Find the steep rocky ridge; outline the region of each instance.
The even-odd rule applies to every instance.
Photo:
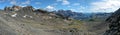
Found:
[[[109,30],[106,31],[105,35],[120,35],[120,9],[119,9],[116,11],[106,20],[109,24]]]

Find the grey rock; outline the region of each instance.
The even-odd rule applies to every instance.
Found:
[[[120,30],[119,32],[120,28],[120,22],[119,24],[120,18],[120,9],[119,9],[113,13],[106,21],[110,23],[109,26],[109,31],[108,29],[104,35],[120,35]]]

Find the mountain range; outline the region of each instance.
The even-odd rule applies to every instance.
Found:
[[[112,14],[110,13],[83,13],[73,12],[70,10],[62,10],[54,11],[50,12],[42,9],[36,9],[31,6],[27,6],[23,7],[15,5],[11,6],[13,7],[5,7],[4,10],[0,10],[0,35],[103,35],[104,33],[108,28],[108,26],[104,20]]]

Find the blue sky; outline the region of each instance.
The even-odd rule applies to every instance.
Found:
[[[34,7],[35,8],[40,8],[52,11],[53,10],[60,10],[58,9],[71,10],[77,12],[90,13],[95,12],[93,13],[100,12],[113,12],[119,8],[120,8],[120,0],[0,0],[0,9],[2,9],[6,6],[10,6],[14,5],[25,6],[30,5]]]

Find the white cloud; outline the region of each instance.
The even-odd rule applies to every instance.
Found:
[[[71,3],[67,0],[57,0],[57,2],[62,2],[62,5],[69,5]]]
[[[28,6],[26,5],[18,5],[22,7]]]
[[[11,3],[9,4],[16,5],[29,5],[31,2],[31,0],[27,0],[19,2],[21,1],[19,0],[7,0]]]
[[[91,9],[94,13],[95,12],[99,11],[100,13],[100,11],[103,12],[113,12],[119,8],[120,8],[120,0],[101,0],[103,1],[95,2],[91,3],[92,6]]]
[[[67,5],[71,3],[66,0],[61,1],[63,2],[62,5]]]
[[[49,11],[51,11],[55,10],[54,6],[51,6],[49,5],[45,8]]]
[[[69,10],[75,11],[75,9],[71,9]]]
[[[54,9],[54,7],[50,6],[45,7],[49,9]]]

